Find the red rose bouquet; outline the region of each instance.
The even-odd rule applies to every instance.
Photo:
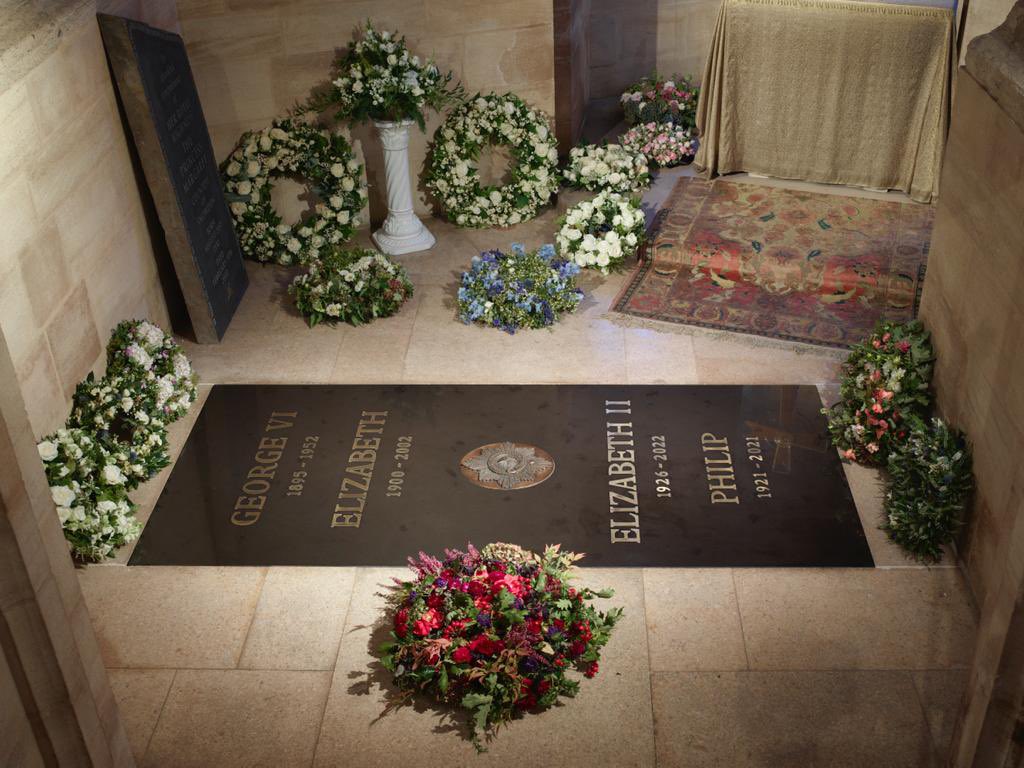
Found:
[[[611,590],[576,589],[568,585],[570,567],[583,556],[561,551],[557,545],[547,547],[540,556],[509,544],[493,544],[478,550],[469,544],[468,551],[446,550],[443,561],[423,554],[409,563],[416,575],[414,581],[400,582],[394,598],[393,641],[382,646],[382,664],[394,674],[396,684],[406,692],[423,691],[439,701],[462,706],[473,713],[470,725],[474,744],[482,750],[481,737],[522,711],[544,709],[563,695],[574,696],[580,683],[566,675],[572,668],[591,678],[597,673],[600,651],[623,612],[619,607],[601,613],[588,602],[592,597],[611,597]]]

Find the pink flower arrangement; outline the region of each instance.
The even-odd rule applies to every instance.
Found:
[[[670,123],[649,122],[637,125],[627,131],[621,138],[621,144],[635,152],[642,153],[650,163],[660,167],[669,167],[691,162],[696,152],[698,142],[692,136],[689,130]]]
[[[666,80],[655,74],[633,85],[623,93],[620,100],[624,110],[627,123],[635,125],[651,122],[670,122],[681,127],[691,129],[695,126],[695,114],[700,88],[688,77],[675,76]]]

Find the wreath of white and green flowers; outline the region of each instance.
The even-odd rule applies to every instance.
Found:
[[[514,94],[474,96],[455,109],[435,133],[425,185],[440,203],[449,219],[460,226],[481,228],[510,226],[534,217],[560,186],[557,170],[557,145],[546,114],[530,107]],[[510,146],[512,158],[511,181],[503,186],[485,186],[480,183],[479,172],[474,165],[482,148],[490,142]]]
[[[367,203],[366,190],[361,181],[362,167],[353,157],[350,145],[343,136],[290,118],[281,118],[264,130],[244,133],[236,148],[221,167],[225,191],[243,254],[258,261],[282,264],[305,263],[316,257],[323,246],[339,244],[351,238],[359,222],[358,214]],[[319,199],[312,216],[297,225],[284,224],[271,203],[272,179],[284,175],[298,175]]]
[[[107,378],[117,375],[138,382],[138,387],[151,391],[155,415],[169,424],[185,414],[197,395],[195,373],[189,360],[176,340],[157,325],[144,320],[121,321],[114,330],[107,347]]]
[[[605,191],[570,208],[560,220],[560,228],[556,236],[556,244],[560,255],[583,267],[597,267],[604,275],[635,254],[645,232],[645,217],[637,200],[615,192]]]
[[[75,389],[72,411],[64,427],[39,441],[38,447],[65,536],[77,556],[93,560],[113,555],[115,549],[137,538],[142,527],[134,517],[135,506],[128,494],[170,463],[166,424],[183,417],[196,396],[195,377],[192,365],[172,336],[149,321],[129,320],[118,324],[107,347],[108,364],[105,376],[99,380],[91,373]]]
[[[602,146],[589,145],[574,148],[570,151],[569,164],[563,173],[567,184],[573,187],[594,191],[605,190],[624,193],[632,192],[649,186],[650,178],[647,159],[641,152],[633,151],[617,144],[610,144]]]

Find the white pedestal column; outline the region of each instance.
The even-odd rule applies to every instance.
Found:
[[[374,241],[384,254],[395,255],[427,250],[435,244],[435,238],[414,213],[408,158],[409,127],[415,123],[410,120],[397,122],[385,121],[374,121],[383,147],[389,213],[381,228],[372,234]]]

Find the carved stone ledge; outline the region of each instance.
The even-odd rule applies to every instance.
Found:
[[[972,76],[993,98],[1020,128],[1024,131],[1024,0],[1018,0],[1003,23],[991,32],[976,38],[969,44],[966,55],[965,67]]]

